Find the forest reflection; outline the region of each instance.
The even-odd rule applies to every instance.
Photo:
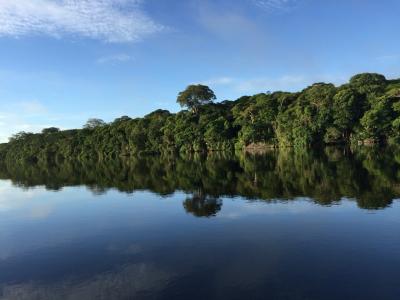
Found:
[[[182,203],[186,211],[198,217],[211,217],[216,215],[222,206],[221,197],[241,196],[249,200],[271,202],[283,200],[288,201],[301,197],[307,197],[321,205],[330,205],[338,202],[344,198],[354,199],[361,209],[378,209],[388,207],[400,193],[400,149],[361,148],[356,150],[332,147],[319,151],[308,151],[276,150],[261,154],[231,153],[218,152],[205,155],[179,156],[175,155],[148,156],[100,162],[96,161],[61,161],[42,164],[0,164],[0,179],[10,179],[14,185],[25,188],[40,186],[44,186],[49,190],[59,190],[64,187],[85,185],[96,194],[101,194],[114,187],[122,192],[131,193],[138,190],[148,190],[161,195],[169,195],[181,190],[189,195]]]

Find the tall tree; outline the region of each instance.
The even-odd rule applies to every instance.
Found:
[[[106,125],[106,124],[103,120],[95,118],[92,118],[88,120],[84,126],[85,129],[94,129],[94,128]]]
[[[206,104],[210,103],[217,98],[216,97],[213,91],[209,87],[204,85],[199,84],[197,85],[190,85],[183,91],[178,94],[177,101],[182,107],[187,107],[193,112],[197,114],[200,106]]]
[[[50,128],[45,128],[42,130],[42,134],[52,134],[60,132],[60,129],[55,127],[48,127]]]

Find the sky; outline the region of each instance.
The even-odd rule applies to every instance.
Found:
[[[0,0],[0,142],[6,142],[11,135],[19,131],[38,132],[43,128],[53,126],[63,129],[81,128],[88,118],[97,117],[109,122],[123,115],[140,117],[160,108],[176,112],[181,109],[176,102],[176,95],[190,84],[200,83],[208,85],[215,91],[218,101],[233,100],[241,96],[276,90],[298,91],[315,82],[345,83],[354,74],[362,72],[378,72],[389,78],[400,78],[400,41],[398,37],[400,1],[395,0],[159,0]]]

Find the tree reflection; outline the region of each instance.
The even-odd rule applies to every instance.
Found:
[[[197,217],[209,217],[216,216],[219,211],[221,210],[222,206],[222,200],[214,197],[208,197],[204,192],[200,190],[192,195],[192,197],[186,198],[183,203],[183,207],[185,208],[186,212],[192,214]]]
[[[161,195],[169,195],[179,190],[194,196],[185,200],[183,204],[186,210],[195,216],[215,216],[221,208],[222,202],[218,199],[222,196],[241,196],[253,201],[264,201],[289,200],[298,197],[309,197],[318,204],[329,205],[339,201],[343,198],[355,199],[359,207],[367,209],[379,209],[390,205],[393,199],[400,196],[400,149],[389,149],[359,148],[355,151],[345,148],[327,148],[323,151],[306,151],[302,152],[287,150],[273,151],[262,154],[230,153],[219,152],[207,155],[179,156],[148,156],[102,162],[86,160],[63,161],[56,164],[47,163],[27,164],[0,164],[0,179],[11,179],[14,184],[25,188],[41,185],[51,190],[58,190],[66,186],[86,185],[95,193],[103,193],[112,188],[129,193],[139,190],[148,190]]]

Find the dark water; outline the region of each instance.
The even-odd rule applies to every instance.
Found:
[[[364,149],[356,152],[332,148],[318,153],[273,152],[262,155],[210,155],[206,157],[148,157],[102,163],[80,162],[63,162],[34,165],[22,164],[0,164],[0,299],[380,299],[400,299],[400,200],[400,151]]]

